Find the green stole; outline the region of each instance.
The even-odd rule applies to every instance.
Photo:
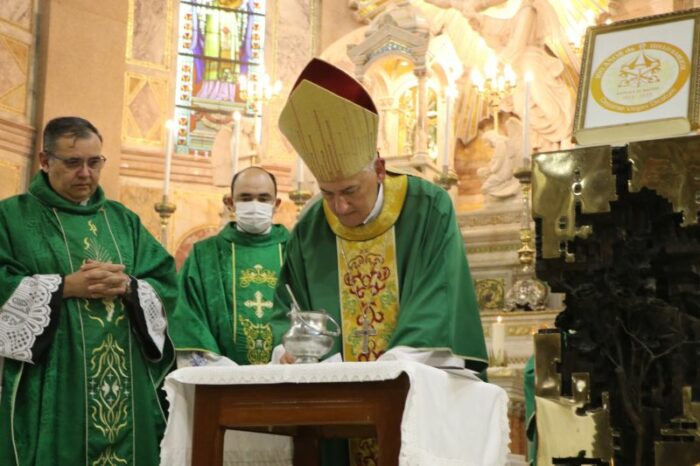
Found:
[[[157,362],[147,361],[133,335],[122,299],[76,299],[63,299],[57,331],[44,359],[33,366],[6,359],[0,417],[9,418],[12,412],[11,427],[0,420],[0,437],[8,435],[7,427],[12,429],[12,447],[20,464],[72,464],[76,461],[90,465],[155,464],[165,419],[157,390],[172,363],[172,353]],[[39,173],[32,181],[28,194],[3,206],[3,214],[10,213],[18,207],[17,213],[26,227],[22,238],[12,234],[11,239],[23,244],[15,253],[24,251],[25,275],[53,273],[67,275],[78,270],[86,260],[125,264],[127,273],[137,278],[146,275],[166,307],[174,297],[174,264],[171,258],[141,226],[136,216],[119,204],[107,201],[100,187],[84,207],[65,200],[52,190],[43,174]],[[8,445],[0,439],[0,452]],[[0,453],[0,464],[6,455]]]
[[[282,225],[274,225],[268,234],[256,235],[239,231],[234,223],[229,223],[217,236],[198,242],[188,257],[179,275],[180,295],[175,311],[171,317],[171,334],[177,351],[205,351],[225,356],[239,364],[264,364],[270,361],[273,346],[272,328],[269,322],[274,291],[283,259],[285,245],[288,238],[288,231]]]

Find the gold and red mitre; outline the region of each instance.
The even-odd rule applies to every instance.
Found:
[[[357,174],[373,160],[377,151],[378,115],[376,108],[370,96],[360,83],[342,70],[324,61],[314,58],[304,69],[294,85],[280,117],[278,126],[319,182],[329,182],[341,180]]]

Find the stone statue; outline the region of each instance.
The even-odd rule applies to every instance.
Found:
[[[513,94],[513,111],[521,115],[524,104],[524,88],[522,79],[528,71],[534,76],[530,86],[530,102],[529,123],[531,135],[531,148],[541,150],[556,150],[564,140],[568,146],[573,119],[578,72],[578,63],[561,28],[556,12],[548,0],[522,0],[520,8],[511,18],[496,18],[480,12],[494,6],[504,4],[508,0],[425,0],[441,8],[456,8],[462,13],[472,27],[496,53],[500,62],[511,66],[520,80]]]
[[[513,171],[518,165],[521,160],[521,141],[522,125],[516,118],[510,118],[504,123],[509,136],[501,134],[494,130],[486,131],[482,136],[483,140],[495,149],[488,165],[477,170],[477,175],[482,181],[482,193],[500,199],[510,197],[518,193],[520,189],[519,181],[513,177]]]

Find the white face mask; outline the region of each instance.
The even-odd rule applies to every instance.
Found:
[[[274,204],[265,203],[257,201],[248,201],[244,202],[235,202],[236,223],[244,231],[253,234],[258,234],[263,233],[269,229],[272,223],[272,217],[274,208]]]

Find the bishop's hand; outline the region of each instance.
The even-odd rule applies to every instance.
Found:
[[[288,352],[284,352],[280,358],[279,362],[281,363],[279,364],[294,364],[296,360],[296,359],[292,354]]]

